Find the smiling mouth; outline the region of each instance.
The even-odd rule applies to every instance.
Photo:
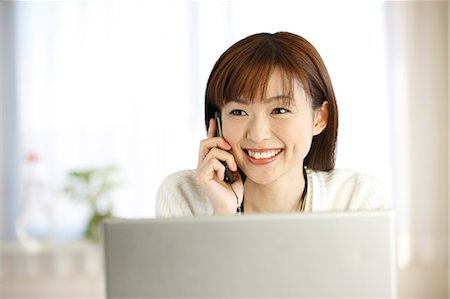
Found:
[[[273,150],[269,150],[263,151],[257,150],[259,151],[249,150],[244,150],[247,154],[247,155],[256,160],[270,159],[276,156],[282,152],[284,150],[282,149],[275,149]]]

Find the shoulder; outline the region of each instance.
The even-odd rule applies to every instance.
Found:
[[[356,172],[351,170],[339,169],[326,172],[322,171],[311,171],[312,182],[316,193],[314,197],[315,207],[319,209],[330,210],[370,210],[386,208],[386,198],[385,193],[379,181],[370,175]]]
[[[163,180],[158,190],[156,197],[156,205],[155,209],[157,217],[188,216],[202,214],[209,214],[210,206],[206,197],[196,182],[195,170],[184,170],[170,174]]]
[[[171,186],[182,185],[195,183],[195,170],[191,169],[186,169],[188,170],[183,170],[173,173],[169,175],[162,181],[161,186],[166,186],[164,185]]]
[[[347,184],[354,185],[361,183],[372,183],[377,182],[375,178],[369,175],[357,172],[352,170],[342,169],[335,169],[330,171],[319,171],[311,170],[312,177],[316,180],[322,184],[326,184],[330,187],[336,187]]]

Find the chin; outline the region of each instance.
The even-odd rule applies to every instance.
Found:
[[[261,185],[268,185],[276,181],[277,181],[277,177],[274,177],[273,174],[269,176],[268,174],[260,175],[250,175],[246,174],[247,178],[247,180],[250,180],[255,183]]]

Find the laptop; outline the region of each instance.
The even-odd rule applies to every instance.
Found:
[[[128,220],[120,219],[107,220],[103,224],[103,239],[106,292],[107,298],[228,298],[232,297],[311,298],[396,298],[396,272],[394,216],[392,211],[372,211],[368,212],[329,212],[201,217]]]

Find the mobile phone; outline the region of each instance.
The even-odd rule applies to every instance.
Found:
[[[232,184],[234,181],[234,176],[232,171],[230,170],[225,161],[220,161],[225,167],[224,181],[229,184]],[[216,135],[219,137],[223,137],[223,135],[221,125],[222,125],[221,120],[221,115],[219,111],[216,111],[215,113],[216,127]]]

